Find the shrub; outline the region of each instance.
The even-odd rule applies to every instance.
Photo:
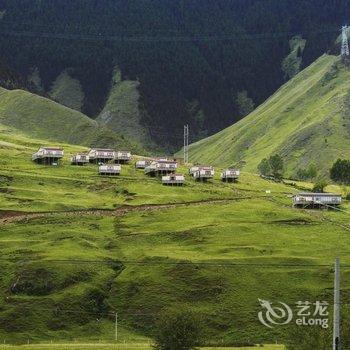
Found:
[[[169,310],[163,313],[157,323],[156,326],[155,342],[154,349],[159,350],[190,350],[195,349],[199,344],[201,332],[201,326],[198,318],[190,311],[181,308],[179,309]]]
[[[330,176],[332,180],[339,183],[350,184],[350,160],[338,159],[333,165],[331,169],[330,170]]]
[[[320,180],[315,183],[313,188],[313,192],[323,193],[325,188],[328,184],[325,180]]]

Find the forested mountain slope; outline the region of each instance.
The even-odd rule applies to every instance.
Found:
[[[182,143],[181,133],[184,122],[189,124],[193,141],[218,131],[242,118],[247,110],[238,95],[245,91],[250,102],[259,105],[301,67],[305,67],[330,48],[338,35],[340,26],[349,19],[349,1],[341,0],[335,4],[333,0],[238,0],[196,1],[172,0],[140,1],[136,0],[114,0],[84,1],[78,0],[44,1],[0,0],[0,52],[33,91],[75,108],[95,119],[106,107],[106,102],[111,94],[113,71],[116,65],[120,68],[122,81],[135,81],[138,85],[139,103],[133,105],[136,116],[140,116],[137,125],[147,137],[139,141],[148,143],[148,134],[153,142],[169,150],[178,149]],[[119,126],[128,128],[128,113],[116,113]],[[134,99],[135,89],[127,89],[125,100],[127,104]],[[118,100],[117,111],[125,111],[129,107],[123,105],[123,100]],[[290,42],[297,34],[301,45],[295,46],[295,40]]]
[[[262,159],[277,152],[285,159],[287,175],[295,175],[298,168],[303,168],[311,162],[315,162],[325,174],[337,157],[350,158],[350,71],[336,56],[324,55],[283,86],[270,98],[247,117],[228,128],[210,137],[190,145],[190,160],[194,162],[206,162],[211,164],[232,165],[237,164],[252,171],[257,171],[257,166]]]

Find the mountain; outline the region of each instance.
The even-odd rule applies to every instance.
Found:
[[[67,142],[73,144],[86,145],[84,146],[117,147],[128,148],[134,150],[140,150],[136,146],[128,141],[121,135],[110,130],[83,114],[77,111],[61,105],[51,100],[23,90],[7,90],[0,87],[0,123],[21,131],[27,135],[37,138],[46,139],[51,141]]]
[[[276,153],[280,154],[285,160],[287,176],[295,176],[298,169],[302,169],[311,162],[315,162],[325,175],[332,164],[338,157],[345,158],[350,158],[350,90],[349,85],[350,71],[337,56],[324,55],[283,86],[265,102],[249,115],[240,121],[212,136],[190,145],[190,161],[195,162],[201,162],[226,166],[238,164],[247,170],[257,172],[257,166],[262,159]]]
[[[44,1],[0,0],[0,53],[11,65],[11,69],[21,76],[28,89],[80,111],[94,119],[110,110],[110,97],[116,93],[124,97],[118,100],[118,113],[114,113],[118,122],[108,123],[119,128],[130,128],[130,114],[123,111],[130,111],[130,102],[138,98],[137,109],[132,121],[143,136],[140,142],[151,147],[155,144],[169,151],[178,149],[182,144],[182,127],[189,123],[194,141],[214,133],[243,118],[237,96],[244,94],[256,105],[260,104],[280,87],[288,79],[329,49],[338,35],[341,26],[349,17],[349,4],[347,0],[339,0],[335,5],[333,0],[220,0],[216,1],[204,0],[159,0],[149,1],[127,0],[112,0],[86,1],[78,0]],[[116,66],[121,70],[121,79],[128,87],[118,92],[113,86],[113,72]]]

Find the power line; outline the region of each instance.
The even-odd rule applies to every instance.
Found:
[[[234,32],[227,34],[198,35],[198,34],[188,36],[180,35],[158,35],[154,36],[136,35],[118,35],[110,34],[106,35],[101,33],[97,34],[63,33],[41,32],[35,32],[27,30],[15,30],[2,28],[0,32],[4,35],[22,37],[46,38],[51,39],[61,39],[85,41],[95,41],[124,42],[182,42],[205,41],[216,41],[245,40],[267,39],[289,37],[299,35],[304,35],[308,33],[319,34],[328,34],[337,33],[339,29],[320,30],[293,32],[277,32],[255,33],[250,33]]]
[[[192,261],[159,261],[161,260],[153,261],[121,260],[91,260],[69,259],[50,259],[46,260],[30,259],[17,260],[9,258],[0,258],[0,261],[4,262],[19,263],[25,263],[38,262],[42,263],[75,264],[102,264],[109,265],[113,264],[130,265],[141,265],[160,266],[164,265],[166,266],[179,265],[202,266],[225,267],[255,267],[253,268],[262,267],[282,268],[307,267],[314,268],[327,267],[331,268],[334,266],[331,264],[324,264],[290,263],[256,263],[222,262],[218,262],[198,261],[200,262]],[[345,268],[350,268],[350,265],[341,265]]]

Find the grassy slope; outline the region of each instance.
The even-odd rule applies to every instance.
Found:
[[[0,209],[28,211],[58,211],[82,208],[115,208],[122,204],[131,205],[188,202],[187,206],[144,212],[131,212],[121,216],[89,215],[59,212],[49,216],[12,222],[0,227],[0,269],[5,272],[0,275],[0,338],[10,341],[31,339],[35,341],[47,339],[114,340],[113,316],[108,316],[105,311],[119,310],[120,340],[136,340],[152,334],[152,327],[159,311],[171,305],[185,305],[199,312],[204,320],[207,337],[213,342],[231,344],[237,341],[267,341],[283,340],[284,327],[268,331],[257,322],[258,298],[291,302],[320,298],[332,301],[332,268],[288,267],[258,267],[264,263],[311,263],[332,264],[335,254],[341,256],[344,263],[349,263],[350,238],[347,230],[335,223],[348,223],[349,214],[337,212],[331,213],[299,211],[291,208],[289,194],[297,192],[293,187],[264,180],[244,172],[238,184],[221,184],[217,179],[206,184],[198,184],[190,179],[184,188],[168,188],[161,185],[158,179],[149,179],[140,171],[135,171],[133,165],[123,166],[121,178],[101,178],[96,175],[96,166],[78,167],[69,166],[66,161],[59,167],[37,166],[30,161],[30,154],[42,141],[28,138],[3,126],[0,135]],[[203,263],[224,262],[251,263],[254,267],[236,267],[203,265]],[[231,198],[237,200],[190,205],[193,201]],[[100,262],[83,264],[57,262],[51,260],[74,259]],[[64,145],[67,155],[81,147]],[[345,294],[350,275],[343,273]],[[15,265],[14,259],[35,261]],[[342,207],[349,211],[349,202]]]
[[[139,81],[123,80],[121,78],[121,73],[117,67],[114,72],[113,83],[106,103],[97,120],[106,125],[112,130],[117,132],[121,132],[136,143],[144,146],[156,148],[154,144],[152,144],[148,133],[144,126],[141,123],[141,114],[139,101],[140,95],[138,89],[139,85]]]
[[[104,127],[99,126],[97,122],[92,120],[83,114],[45,98],[39,96],[22,90],[13,90],[11,91],[0,88],[0,123],[20,130],[35,138],[41,138],[53,141],[68,142],[72,144],[81,144],[87,146],[122,146],[128,148],[132,147],[129,143],[119,135],[111,131]]]
[[[299,167],[303,167],[314,160],[325,173],[337,157],[350,157],[350,131],[348,117],[349,106],[347,99],[350,90],[348,84],[350,77],[350,71],[340,64],[337,57],[324,55],[313,64],[279,89],[275,94],[248,116],[239,122],[224,130],[210,137],[200,141],[190,146],[190,160],[214,164],[229,165],[238,163],[245,164],[245,170],[256,171],[257,166],[263,158],[278,152],[285,158],[287,175],[293,175]]]

